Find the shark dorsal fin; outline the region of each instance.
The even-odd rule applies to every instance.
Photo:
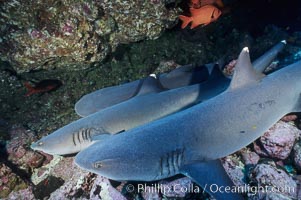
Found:
[[[155,93],[163,91],[163,89],[159,83],[159,82],[155,75],[153,74],[152,74],[147,77],[141,80],[137,89],[134,95],[132,96],[138,96],[147,94],[151,93]]]
[[[232,80],[230,84],[230,88],[231,90],[243,87],[250,84],[255,83],[261,80],[264,76],[264,74],[257,72],[256,72],[251,63],[249,54],[249,50],[246,46],[241,52],[238,59],[237,63],[235,67],[234,76],[233,74]]]

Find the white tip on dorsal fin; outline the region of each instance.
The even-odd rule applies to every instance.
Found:
[[[235,69],[230,86],[230,89],[235,89],[243,87],[250,84],[255,83],[262,79],[264,76],[264,74],[256,72],[253,67],[250,60],[249,51],[248,47],[244,47],[239,56],[238,60],[235,66]]]

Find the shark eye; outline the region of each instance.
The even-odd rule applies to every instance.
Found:
[[[43,142],[38,142],[38,145],[41,146],[43,145]]]
[[[95,162],[94,164],[94,168],[98,168],[98,169],[102,167],[103,166],[101,162]]]

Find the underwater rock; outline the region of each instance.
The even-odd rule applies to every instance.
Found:
[[[296,167],[300,170],[301,170],[301,142],[300,140],[294,145],[293,150],[293,160]]]
[[[88,200],[89,191],[88,190],[92,188],[87,187],[87,185],[91,185],[91,183],[95,176],[91,176],[91,173],[85,172],[81,170],[72,163],[73,158],[71,158],[64,161],[63,159],[59,165],[55,166],[56,168],[52,173],[52,175],[58,177],[63,174],[67,173],[63,176],[60,177],[65,181],[63,185],[61,186],[50,195],[49,199],[55,200],[58,199],[69,199],[81,197],[87,197]]]
[[[115,200],[126,200],[126,198],[119,192],[113,187],[107,178],[101,176],[97,176],[97,177],[94,181],[92,188],[90,192],[90,198],[88,199],[98,199]]]
[[[266,132],[264,134],[257,142],[258,143],[254,145],[255,152],[259,154],[265,156],[269,156],[273,158],[284,159],[286,159],[289,155],[293,147],[295,141],[299,136],[301,132],[301,131],[291,124],[280,121],[279,121],[272,127]]]
[[[11,192],[7,198],[5,199],[12,200],[20,200],[18,199],[27,200],[33,200],[37,199],[35,198],[33,193],[33,189],[32,187],[28,187],[28,188],[17,191],[15,191]]]
[[[160,183],[160,187],[161,185],[163,189],[161,190],[162,194],[166,196],[167,197],[174,197],[172,198],[179,197],[185,197],[188,192],[192,192],[195,188],[191,187],[193,186],[192,182],[190,178],[184,177],[185,178],[180,178],[170,182],[162,181]]]
[[[258,193],[254,196],[256,196],[260,199],[275,199],[270,197],[273,196],[284,196],[287,198],[291,198],[296,199],[297,197],[297,185],[295,181],[283,170],[277,167],[275,163],[271,161],[272,162],[259,164],[249,173],[249,177],[251,181],[251,182],[256,183]]]
[[[241,160],[242,159],[235,154],[231,154],[231,155],[225,157],[221,159],[222,164],[225,169],[225,170],[233,182],[236,186],[244,186],[244,169],[245,167]]]
[[[0,141],[3,140],[8,140],[9,138],[9,133],[8,135],[9,128],[8,123],[5,121],[7,120],[5,120],[0,117]],[[0,102],[1,104],[1,99]]]
[[[154,74],[159,74],[169,72],[172,70],[173,70],[181,66],[182,65],[180,65],[173,60],[164,60],[166,61],[161,61],[158,66],[153,73]]]
[[[284,116],[281,120],[285,122],[295,121],[297,119],[297,115],[291,114]]]
[[[54,177],[55,176],[50,176],[38,184],[34,187],[34,191],[33,192],[36,199],[44,199],[49,198],[50,194],[53,192],[62,185],[63,185],[64,181],[60,178]]]
[[[36,137],[32,131],[28,130],[21,126],[14,126],[9,133],[12,139],[8,142],[6,146],[6,150],[8,155],[8,160],[14,164],[26,171],[29,172],[31,168],[35,168],[40,167],[43,163],[44,162],[49,162],[48,158],[49,159],[52,159],[52,157],[47,157],[47,158],[41,154],[30,149],[28,145],[32,142],[36,140]]]
[[[73,0],[69,1],[56,1],[52,0],[42,1],[41,0],[28,2],[15,0],[6,0],[1,3],[2,10],[0,21],[1,29],[0,38],[0,58],[9,61],[14,68],[19,72],[27,71],[41,68],[46,69],[58,67],[66,67],[69,69],[81,69],[89,67],[90,65],[103,60],[119,43],[125,43],[134,42],[145,39],[156,39],[165,29],[174,25],[177,18],[178,11],[174,9],[167,9],[162,0],[155,3],[151,1],[130,0],[120,1],[116,0],[110,1],[77,1]]]
[[[159,200],[163,199],[161,198],[157,188],[152,186],[146,186],[145,190],[141,193],[143,198],[145,199],[143,200],[152,200],[157,199],[155,200]]]
[[[245,165],[256,165],[260,159],[259,155],[255,152],[254,152],[247,148],[245,148],[241,150],[240,153],[244,162]]]
[[[75,171],[79,170],[78,169],[78,168],[75,164],[74,166],[73,159],[74,161],[73,157],[65,157],[67,158],[62,158],[59,162],[52,167],[52,169],[51,174],[57,177],[59,177],[66,181],[73,178]]]
[[[14,173],[12,171],[6,164],[2,163],[0,163],[0,198],[6,198],[12,191],[16,191],[27,188],[28,187],[26,183],[18,176]]]

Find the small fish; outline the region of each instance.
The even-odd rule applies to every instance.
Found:
[[[201,7],[201,1],[199,0],[191,0],[189,4],[189,7],[197,9]]]
[[[189,6],[189,7],[197,9],[206,5],[215,5],[219,8],[223,8],[224,6],[223,2],[221,1],[223,0],[191,0]]]
[[[36,83],[33,87],[29,82],[25,82],[24,85],[27,89],[29,91],[24,95],[27,97],[37,93],[43,93],[55,90],[56,89],[62,85],[62,82],[58,80],[54,79],[46,79]]]
[[[191,17],[186,16],[182,15],[179,16],[180,20],[182,20],[182,24],[181,28],[183,29],[192,21],[191,28],[192,29],[200,25],[204,25],[205,26],[215,21],[219,18],[222,13],[221,10],[220,10],[214,6],[210,5],[206,5],[198,9],[190,8]]]

